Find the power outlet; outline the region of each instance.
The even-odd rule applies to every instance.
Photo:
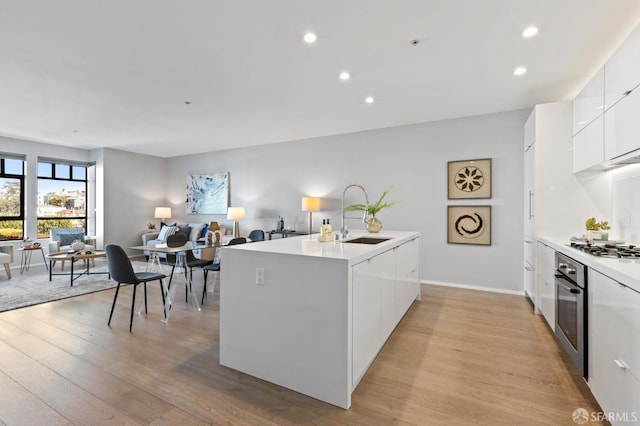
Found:
[[[264,268],[256,268],[256,284],[259,285],[264,285],[265,283]]]

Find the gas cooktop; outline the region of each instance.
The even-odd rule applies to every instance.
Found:
[[[618,242],[614,241],[610,242],[602,241],[604,242],[594,242],[586,240],[584,241],[571,241],[570,246],[589,254],[596,256],[617,258],[626,259],[640,259],[640,247],[630,244],[624,244],[624,242]]]

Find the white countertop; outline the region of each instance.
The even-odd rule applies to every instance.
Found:
[[[640,292],[640,261],[595,256],[583,252],[575,248],[570,247],[570,238],[559,238],[538,236],[537,239],[543,243],[562,253],[615,280],[639,292]]]
[[[224,247],[223,250],[241,250],[271,253],[317,257],[330,259],[345,260],[352,264],[360,262],[420,236],[420,232],[396,231],[384,231],[375,234],[364,231],[350,231],[347,238],[343,241],[319,242],[319,234],[292,237]],[[359,237],[388,238],[390,240],[375,244],[368,244],[348,243],[348,241]]]

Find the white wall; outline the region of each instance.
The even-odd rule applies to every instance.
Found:
[[[142,245],[141,236],[149,222],[157,222],[159,228],[159,219],[154,218],[154,207],[165,205],[166,173],[167,159],[111,149],[101,149],[99,153],[95,153],[96,161],[97,189],[97,223],[102,232],[98,231],[98,245],[102,247],[108,243],[116,243],[126,248],[132,246]],[[132,255],[141,255],[139,251],[126,250]]]
[[[206,222],[213,220],[231,226],[224,215],[184,215],[186,174],[230,171],[231,205],[245,207],[248,217],[241,222],[241,232],[245,234],[254,228],[274,229],[277,216],[282,215],[287,226],[306,230],[306,213],[301,211],[301,196],[318,196],[326,200],[324,211],[315,213],[314,229],[318,229],[322,218],[331,218],[334,229],[341,227],[338,215],[340,197],[345,186],[351,183],[359,183],[366,187],[371,199],[376,199],[389,185],[395,185],[387,199],[403,202],[378,214],[385,228],[392,230],[419,230],[423,235],[422,264],[422,279],[429,282],[439,282],[522,293],[521,254],[522,241],[523,126],[529,111],[517,111],[391,128],[255,147],[170,158],[167,162],[167,200],[174,210],[175,221]],[[493,178],[492,200],[447,201],[447,161],[492,158]],[[477,246],[447,244],[447,206],[464,204],[492,205],[492,246]],[[348,193],[347,203],[360,202],[360,195],[355,191]],[[349,220],[348,227],[363,229],[362,224]]]
[[[612,218],[604,218],[609,221],[612,228],[610,231],[610,239],[617,239],[636,244],[640,244],[640,164],[636,164],[623,167],[606,172],[612,176],[613,184],[613,189],[612,193],[613,201]]]

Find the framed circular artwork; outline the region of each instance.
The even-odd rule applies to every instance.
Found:
[[[491,198],[491,159],[477,159],[473,160],[452,161],[448,162],[448,199],[478,199]]]
[[[491,245],[491,206],[448,206],[448,243],[486,245]]]

